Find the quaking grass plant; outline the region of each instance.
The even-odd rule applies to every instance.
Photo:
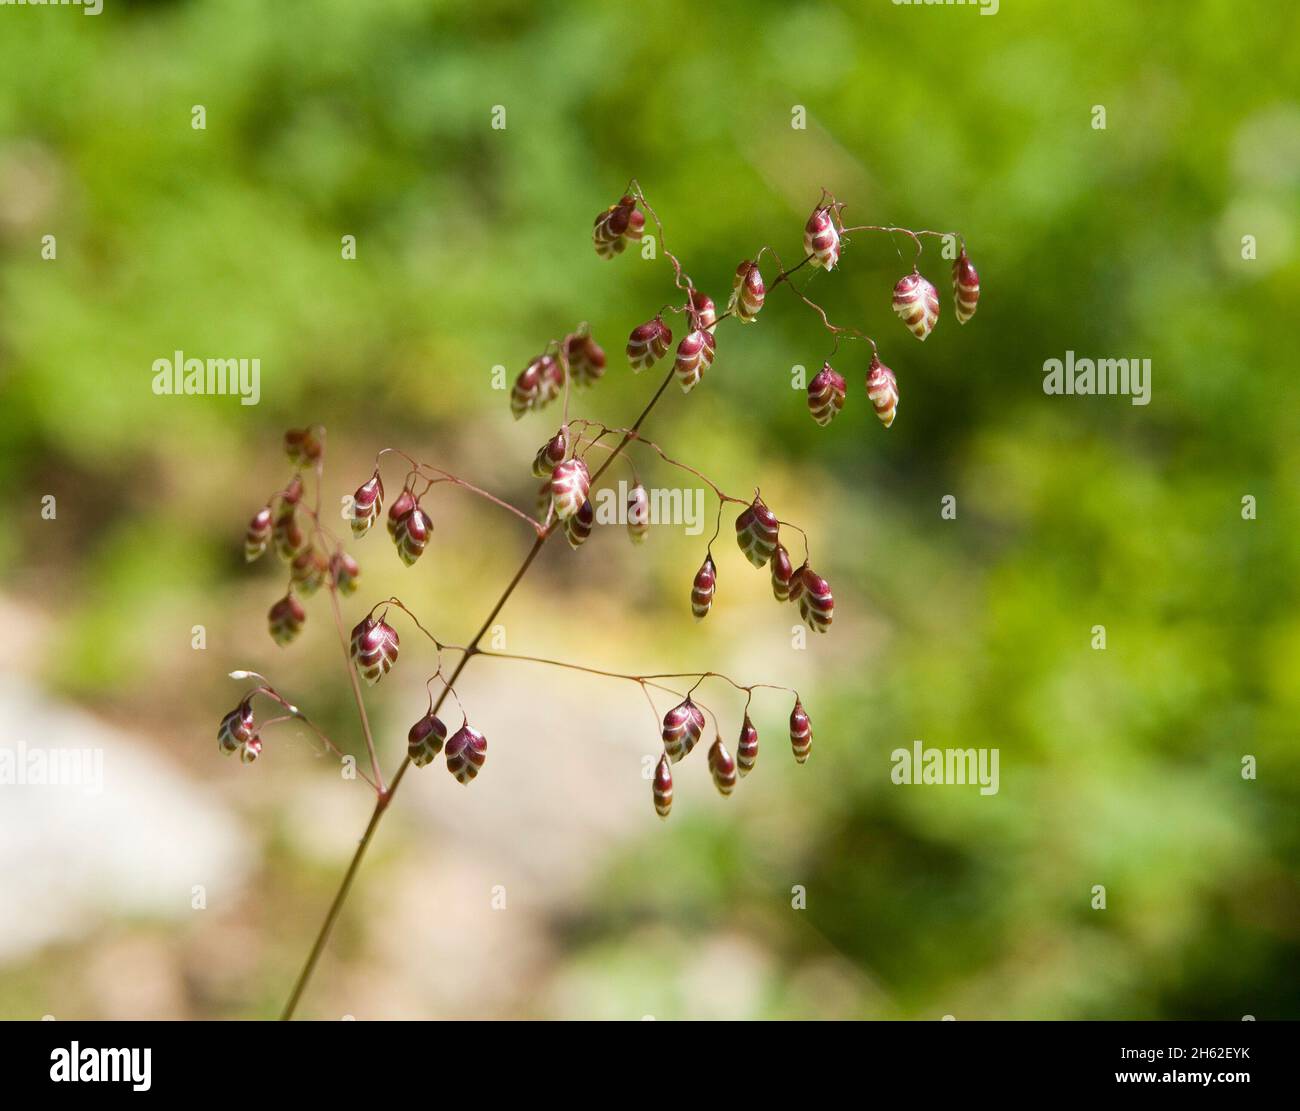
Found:
[[[737,266],[727,307],[721,314],[666,246],[661,221],[634,179],[621,199],[596,217],[592,238],[598,256],[610,260],[644,237],[647,217],[657,228],[659,247],[672,268],[675,300],[631,332],[625,350],[630,369],[636,373],[666,361],[674,339],[666,316],[683,329],[667,372],[635,420],[626,428],[569,416],[571,393],[595,386],[606,372],[606,356],[585,325],[546,346],[518,375],[509,397],[516,420],[563,400],[559,429],[536,451],[532,473],[541,480],[535,516],[443,468],[388,446],[378,451],[373,472],[350,499],[350,523],[355,539],[368,535],[386,502],[382,465],[405,468],[399,492],[388,506],[387,531],[403,563],[414,566],[429,544],[434,525],[420,502],[438,483],[452,484],[520,518],[533,531],[533,543],[470,640],[462,646],[442,641],[397,596],[378,600],[349,634],[338,599],[358,591],[359,565],[325,524],[321,508],[326,433],[319,425],[287,432],[284,445],[295,472],[248,523],[244,555],[253,562],[270,547],[289,567],[288,588],[267,614],[270,634],[279,645],[289,645],[307,621],[304,600],[325,588],[368,754],[369,770],[357,772],[376,794],[373,812],[281,1014],[291,1019],[337,920],[374,834],[409,769],[426,767],[439,757],[460,784],[470,784],[485,767],[489,741],[472,723],[455,685],[475,656],[530,662],[639,684],[658,720],[652,691],[680,699],[661,719],[662,752],[652,780],[652,801],[658,816],[667,818],[673,805],[673,767],[691,753],[711,723],[714,736],[706,761],[714,784],[725,797],[756,766],[760,737],[748,711],[756,691],[777,691],[793,697],[788,733],[794,759],[802,765],[810,755],[814,731],[798,692],[775,683],[741,683],[718,672],[633,675],[547,658],[488,650],[481,642],[543,548],[559,532],[575,550],[589,539],[595,523],[592,494],[615,461],[642,450],[706,483],[718,500],[717,524],[689,593],[693,615],[703,620],[714,604],[718,572],[713,553],[727,505],[741,506],[734,528],[739,549],[754,567],[768,568],[776,601],[795,604],[809,629],[824,634],[832,626],[835,604],[830,584],[811,567],[807,534],[769,509],[756,489],[752,497],[732,494],[643,435],[642,428],[675,380],[688,395],[700,384],[716,359],[718,326],[728,319],[755,324],[770,292],[783,285],[815,312],[833,340],[828,359],[806,387],[809,412],[818,425],[828,426],[846,406],[846,379],[830,365],[842,338],[865,341],[872,351],[865,377],[865,393],[884,429],[893,425],[899,402],[897,376],[880,359],[876,341],[858,329],[836,325],[793,279],[803,269],[834,271],[852,235],[871,232],[905,236],[915,248],[914,269],[893,287],[893,309],[916,339],[925,341],[940,317],[939,292],[919,271],[925,237],[938,238],[951,265],[955,317],[963,325],[975,313],[980,282],[959,234],[872,225],[846,226],[843,203],[824,192],[805,225],[802,258],[787,269],[774,249],[766,246]],[[378,684],[398,662],[402,642],[389,617],[408,623],[434,650],[427,709],[409,729],[407,754],[389,779],[381,769],[360,683]],[[219,750],[251,764],[261,755],[267,731],[280,722],[297,721],[343,760],[341,748],[266,678],[248,670],[231,674],[254,684],[219,724]],[[726,684],[747,695],[734,753],[724,743],[718,718],[696,693],[708,680]],[[633,544],[645,541],[651,500],[633,465],[634,482],[627,494],[627,531]],[[451,733],[440,714],[450,696],[461,722]],[[796,533],[804,557],[797,567],[782,539]],[[257,698],[271,704],[270,716],[259,718],[254,705]],[[777,271],[768,282],[760,269],[769,256]]]

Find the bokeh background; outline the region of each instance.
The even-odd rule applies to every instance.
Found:
[[[485,773],[464,789],[436,765],[406,777],[301,1009],[309,1017],[1294,1018],[1299,1014],[1297,514],[1300,420],[1294,385],[1300,162],[1300,36],[1284,6],[1001,3],[1001,11],[865,3],[559,4],[107,0],[98,18],[71,8],[0,8],[0,466],[10,525],[0,535],[0,744],[101,747],[106,789],[0,786],[0,1017],[263,1017],[277,1013],[370,810],[368,792],[283,725],[251,768],[218,755],[214,728],[241,692],[231,668],[262,670],[354,753],[360,737],[324,595],[296,645],[278,650],[264,629],[283,571],[241,557],[245,521],[287,477],[281,431],[317,420],[328,427],[327,505],[359,485],[380,446],[397,446],[531,506],[531,453],[554,429],[553,413],[515,423],[490,379],[585,319],[610,352],[610,373],[574,412],[621,425],[633,419],[660,375],[631,376],[619,352],[629,330],[671,297],[667,262],[594,256],[590,221],[637,176],[696,282],[722,301],[736,263],[768,243],[790,260],[822,186],[849,203],[848,220],[963,231],[984,284],[979,315],[956,327],[945,264],[930,244],[922,268],[941,289],[945,316],[922,347],[889,312],[907,244],[855,236],[839,270],[807,287],[836,320],[871,331],[901,382],[899,421],[883,431],[863,395],[863,346],[843,343],[834,360],[851,385],[848,407],[828,430],[815,427],[789,375],[828,357],[829,336],[787,289],[773,292],[756,328],[721,325],[717,364],[689,399],[672,389],[645,431],[731,492],[753,489],[806,529],[838,603],[831,635],[794,650],[793,617],[723,535],[715,612],[696,626],[687,599],[706,539],[659,527],[643,549],[602,528],[579,553],[551,544],[501,616],[509,648],[631,673],[711,668],[800,688],[815,725],[814,758],[799,769],[788,756],[786,696],[758,695],[759,766],[726,801],[709,784],[703,746],[679,768],[672,820],[654,817],[642,761],[658,747],[655,723],[635,685],[482,660],[467,669],[460,696],[491,744]],[[351,546],[365,576],[346,618],[397,592],[447,641],[470,637],[529,544],[527,529],[490,506],[439,488],[432,549],[407,571],[380,531]],[[262,403],[153,395],[151,363],[174,352],[261,358]],[[1000,749],[1001,793],[891,783],[889,752],[913,742]],[[1065,355],[1153,359],[1152,403],[1043,395],[1042,361]],[[402,661],[367,701],[390,769],[424,700],[433,657],[405,624]],[[732,743],[742,704],[721,686],[703,691]],[[680,484],[643,453],[647,481]]]

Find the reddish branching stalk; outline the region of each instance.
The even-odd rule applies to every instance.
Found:
[[[683,303],[667,305],[630,335],[626,354],[634,372],[666,357],[673,337],[662,315],[680,317],[688,328],[661,383],[632,424],[623,428],[569,415],[573,387],[592,387],[605,373],[607,358],[586,324],[547,345],[516,378],[509,401],[516,420],[563,397],[561,427],[537,452],[532,470],[543,481],[537,517],[454,473],[387,446],[377,454],[372,475],[355,493],[350,512],[351,529],[358,539],[370,531],[385,507],[381,466],[390,455],[407,465],[399,494],[388,507],[387,529],[402,561],[412,566],[429,545],[434,525],[422,502],[439,483],[453,486],[505,510],[530,526],[534,542],[468,644],[444,643],[397,596],[380,600],[347,634],[339,599],[356,591],[360,568],[321,517],[324,430],[318,426],[288,431],[284,446],[296,470],[287,487],[274,493],[248,526],[244,552],[253,561],[270,545],[289,566],[289,587],[267,616],[271,634],[282,645],[297,637],[307,618],[300,600],[326,586],[371,769],[358,774],[375,790],[375,807],[281,1015],[291,1019],[316,967],[382,816],[411,766],[423,767],[443,754],[449,771],[462,783],[471,783],[486,763],[488,739],[471,725],[455,685],[473,657],[534,664],[637,684],[660,725],[652,691],[679,699],[660,723],[663,751],[652,781],[654,809],[665,818],[672,808],[672,766],[690,753],[711,718],[715,737],[708,752],[708,770],[719,792],[728,796],[757,762],[759,737],[748,712],[756,690],[773,690],[795,696],[788,733],[794,758],[802,765],[811,751],[812,727],[797,691],[774,683],[743,684],[717,671],[633,674],[539,656],[485,650],[479,645],[545,545],[559,531],[575,549],[589,538],[595,518],[591,497],[608,469],[620,458],[629,464],[634,484],[626,505],[629,537],[638,544],[647,534],[649,498],[628,449],[646,449],[657,462],[689,474],[709,487],[718,502],[717,524],[691,588],[691,608],[698,619],[711,612],[719,570],[713,552],[727,504],[743,506],[736,520],[736,542],[751,565],[769,568],[775,599],[795,602],[809,628],[824,633],[832,624],[834,603],[829,584],[810,567],[807,533],[769,510],[756,489],[752,498],[737,496],[642,435],[641,428],[674,380],[689,394],[710,370],[716,354],[716,328],[727,317],[754,324],[770,291],[783,284],[818,314],[836,352],[841,337],[863,339],[873,348],[865,385],[876,416],[889,428],[898,404],[896,376],[879,361],[876,341],[858,329],[836,325],[791,279],[806,267],[832,271],[854,232],[877,232],[909,236],[916,250],[914,269],[895,286],[893,308],[916,338],[925,339],[938,317],[938,293],[919,273],[923,236],[961,247],[952,268],[956,315],[963,324],[976,311],[979,281],[959,235],[876,225],[845,226],[842,203],[825,191],[804,228],[804,258],[787,269],[767,245],[737,267],[729,304],[721,314],[665,244],[662,222],[634,179],[620,201],[597,216],[592,236],[598,255],[610,259],[641,240],[649,217]],[[398,661],[401,640],[390,619],[409,622],[436,652],[426,713],[410,728],[407,753],[386,786],[359,680],[376,685]],[[220,722],[219,748],[250,763],[261,754],[263,731],[286,720],[301,722],[339,759],[351,758],[262,675],[238,670],[231,677],[257,683]],[[713,679],[746,695],[735,755],[723,743],[718,715],[695,696],[698,688]],[[814,420],[825,426],[845,407],[845,380],[827,363],[809,386],[808,401]],[[805,561],[795,568],[779,535],[784,527],[800,534]],[[463,725],[452,735],[437,715],[449,696],[458,704]],[[255,697],[267,698],[285,712],[258,723],[253,706]],[[776,262],[778,273],[766,285],[760,267],[766,254]],[[305,498],[304,475],[315,481],[310,505]],[[448,653],[458,658],[448,674],[444,660]]]

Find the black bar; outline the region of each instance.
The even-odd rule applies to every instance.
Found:
[[[494,1096],[514,1085],[549,1099],[583,1091],[639,1093],[650,1079],[663,1100],[754,1088],[799,1100],[839,1092],[856,1100],[909,1092],[930,1102],[937,1097],[1113,1094],[1129,1088],[1137,1096],[1207,1096],[1217,1104],[1238,1106],[1260,1096],[1295,1095],[1296,1025],[1284,1022],[1163,1023],[1096,1022],[761,1023],[679,1029],[658,1021],[633,1024],[308,1022],[298,1023],[86,1023],[76,1021],[9,1023],[0,1029],[5,1098],[113,1094],[245,1099],[291,1091],[295,1098],[392,1095],[434,1079],[454,1077],[459,1085],[484,1084]],[[75,1046],[79,1079],[66,1079]],[[98,1050],[138,1050],[135,1058]]]

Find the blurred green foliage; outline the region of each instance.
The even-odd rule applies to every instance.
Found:
[[[487,381],[585,318],[610,352],[611,372],[581,411],[616,424],[631,419],[655,383],[625,372],[621,338],[671,295],[668,266],[629,254],[608,265],[590,251],[590,221],[635,175],[665,222],[667,244],[720,301],[737,262],[768,242],[789,261],[823,185],[849,204],[849,220],[962,230],[983,280],[980,313],[961,329],[948,312],[947,266],[929,247],[921,268],[941,287],[945,316],[922,348],[889,313],[891,284],[911,266],[905,241],[855,236],[841,270],[808,286],[834,319],[870,330],[901,383],[899,420],[886,434],[869,414],[862,346],[846,341],[832,358],[850,382],[849,407],[828,431],[813,426],[789,375],[832,354],[814,314],[778,289],[755,328],[723,327],[715,369],[687,403],[673,391],[648,431],[732,490],[760,485],[785,516],[807,524],[838,601],[836,628],[791,664],[816,724],[815,758],[796,775],[784,752],[782,705],[764,704],[760,768],[728,807],[680,811],[606,864],[600,888],[558,924],[579,1013],[691,1015],[681,984],[700,931],[734,930],[771,955],[750,1014],[912,1017],[1298,1017],[1297,875],[1300,423],[1293,373],[1300,177],[1300,41],[1290,8],[1246,16],[1238,3],[1061,5],[1004,0],[1000,12],[873,3],[562,4],[106,0],[104,15],[9,7],[0,12],[0,470],[17,524],[0,542],[11,590],[48,611],[56,630],[45,678],[68,694],[159,729],[164,716],[205,737],[228,697],[219,674],[253,635],[275,584],[238,561],[239,526],[279,477],[279,431],[317,419],[329,426],[339,494],[353,487],[379,445],[398,443],[529,503],[526,463],[550,424],[513,425]],[[581,609],[617,622],[631,608],[642,649],[608,638],[620,661],[704,666],[740,638],[768,644],[764,667],[788,655],[789,623],[730,560],[719,592],[754,611],[692,632],[683,602],[698,545],[682,544],[591,572],[596,598]],[[523,550],[517,529],[472,516],[437,601],[455,636],[467,635]],[[262,404],[152,395],[150,364],[173,352],[261,357]],[[893,785],[888,753],[919,738],[934,746],[1000,748],[1002,791]],[[1151,358],[1153,400],[1044,396],[1041,363],[1065,355]],[[190,668],[166,716],[147,699],[159,676],[122,665],[149,656],[159,624],[185,626],[202,603],[216,649]],[[24,497],[57,493],[62,529],[43,528]],[[329,644],[275,665],[304,684]],[[320,689],[325,718],[347,723],[346,691]],[[304,938],[332,871],[296,907]],[[553,552],[538,581],[566,585],[573,575]],[[524,609],[519,620],[577,621],[561,609]],[[582,643],[557,632],[555,654],[580,657]],[[357,236],[357,260],[339,259],[340,236]],[[1092,885],[1107,886],[1108,910],[1089,909]],[[57,263],[39,257],[44,234],[57,235]],[[957,495],[957,521],[939,518],[943,495]],[[807,889],[807,910],[789,910],[792,885]],[[1242,780],[1242,755],[1258,758],[1258,780]],[[489,127],[492,105],[507,107],[506,130]],[[1258,258],[1242,259],[1241,236],[1256,235]]]

